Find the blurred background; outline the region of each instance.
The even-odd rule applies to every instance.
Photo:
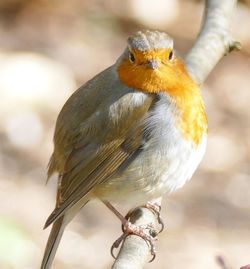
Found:
[[[105,0],[84,1],[80,0],[0,0],[0,269],[30,269],[39,268],[49,231],[42,229],[46,218],[54,208],[56,188],[56,176],[45,187],[46,175],[46,168],[52,149],[52,140],[56,118],[63,104],[73,91],[97,73],[113,63],[124,49],[128,35],[139,29],[148,28],[165,30],[174,37],[176,47],[183,56],[190,49],[201,25],[204,2],[195,0],[129,0],[125,1]],[[158,254],[153,264],[148,264],[145,268],[172,268],[213,269],[220,268],[215,259],[217,255],[222,255],[229,268],[235,269],[250,262],[250,83],[249,77],[250,71],[250,1],[240,1],[233,17],[233,36],[243,44],[242,52],[234,52],[222,60],[210,75],[203,87],[203,91],[209,122],[209,136],[207,153],[199,169],[193,178],[184,188],[165,198],[163,206],[163,217],[166,223],[166,229],[159,237],[157,246]],[[53,269],[83,268],[110,269],[113,260],[109,254],[111,244],[121,233],[119,220],[100,203],[94,202],[88,204],[68,227],[58,250]],[[126,209],[121,208],[122,212],[126,213]]]

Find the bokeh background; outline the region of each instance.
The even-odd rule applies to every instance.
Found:
[[[52,140],[54,127],[57,115],[62,105],[74,90],[98,72],[111,65],[124,49],[127,36],[136,30],[144,28],[159,29],[166,31],[174,37],[176,47],[183,56],[191,47],[200,27],[204,5],[204,1],[184,0],[129,0],[125,1],[105,0],[84,1],[80,0],[0,0],[0,269],[33,269],[39,267],[49,230],[41,230],[48,215],[53,209],[55,201],[56,176],[45,187],[46,175],[46,166],[52,150]],[[167,228],[160,236],[157,246],[158,254],[153,264],[148,264],[145,268],[179,268],[205,269],[220,268],[215,259],[220,254],[231,269],[237,268],[250,262],[250,79],[250,34],[250,1],[240,1],[233,17],[233,36],[243,44],[242,52],[234,52],[222,60],[210,75],[203,87],[203,91],[209,122],[209,136],[207,153],[199,169],[191,181],[182,189],[164,200],[163,213]],[[100,203],[94,202],[88,204],[68,227],[63,237],[53,268],[67,269],[71,268],[102,269],[110,268],[113,261],[109,252],[111,244],[121,234],[119,220]],[[125,213],[127,209],[121,207],[121,211]]]

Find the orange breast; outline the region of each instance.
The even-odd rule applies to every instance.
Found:
[[[175,117],[177,126],[182,133],[185,139],[193,141],[197,146],[201,141],[203,134],[207,133],[207,120],[202,99],[198,85],[192,80],[186,71],[185,67],[181,61],[176,58],[173,62],[165,64],[166,63],[160,63],[159,68],[154,70],[149,68],[145,65],[132,65],[129,60],[125,60],[119,65],[117,70],[119,77],[124,84],[132,88],[149,93],[155,93],[164,92],[168,94],[176,105],[178,112]]]

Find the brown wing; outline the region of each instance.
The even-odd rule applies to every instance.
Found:
[[[99,138],[100,141],[96,141],[96,137],[91,137],[89,143],[78,141],[78,145],[82,145],[80,147],[76,147],[71,153],[68,158],[65,165],[65,172],[61,177],[61,181],[58,190],[58,199],[56,208],[49,217],[45,225],[45,228],[57,219],[89,193],[95,186],[105,181],[116,172],[118,168],[136,152],[141,146],[143,132],[144,128],[143,124],[143,120],[146,116],[149,109],[154,102],[154,98],[151,96],[146,99],[143,105],[135,107],[131,109],[130,104],[123,104],[126,112],[126,105],[129,111],[120,117],[121,122],[117,121],[113,124],[107,120],[107,124],[111,125],[103,130],[99,129],[102,134]],[[86,141],[86,137],[82,139]]]

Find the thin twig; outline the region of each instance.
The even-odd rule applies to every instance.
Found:
[[[229,269],[229,267],[227,265],[225,260],[223,256],[219,255],[217,257],[216,255],[216,260],[218,264],[221,268],[222,269]]]
[[[186,58],[186,65],[189,73],[199,84],[203,83],[208,75],[223,56],[235,49],[240,49],[240,43],[233,40],[230,31],[230,24],[233,11],[237,0],[207,0],[204,15],[204,22],[202,26],[201,31],[193,47],[188,54]],[[150,260],[150,249],[145,241],[137,236],[127,236],[111,269],[142,269],[147,261]],[[131,223],[139,225],[146,224],[151,224],[153,228],[151,229],[155,232],[157,231],[156,226],[157,221],[155,215],[148,209],[145,208],[135,209]]]

